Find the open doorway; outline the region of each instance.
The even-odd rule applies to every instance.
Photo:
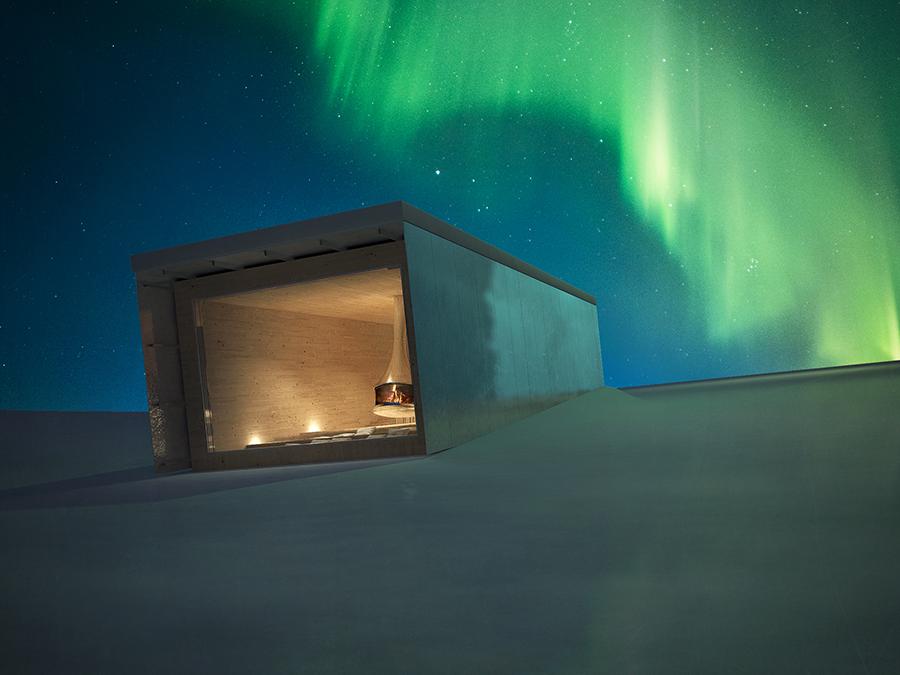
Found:
[[[415,436],[416,428],[400,269],[392,267],[195,300],[195,313],[208,451],[217,452],[295,445],[309,445]]]

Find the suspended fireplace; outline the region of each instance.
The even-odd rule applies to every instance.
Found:
[[[409,363],[408,344],[404,306],[402,295],[395,295],[393,299],[394,307],[392,352],[386,371],[375,388],[375,405],[372,411],[377,415],[390,418],[415,418],[415,414],[412,379]]]

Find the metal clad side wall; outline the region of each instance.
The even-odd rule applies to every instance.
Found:
[[[409,271],[409,288],[415,334],[420,389],[428,452],[439,451],[459,444],[583,392],[602,386],[602,378],[596,308],[593,304],[408,223],[403,227]]]

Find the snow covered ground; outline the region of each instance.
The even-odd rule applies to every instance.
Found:
[[[4,467],[0,492],[1,670],[10,673],[793,673],[897,673],[900,664],[900,367],[831,372],[813,377],[631,392],[598,390],[453,450],[422,459],[152,477],[147,426],[140,415],[85,414],[75,423],[36,413],[0,413]]]

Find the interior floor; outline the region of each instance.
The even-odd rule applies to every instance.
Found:
[[[380,438],[388,438],[410,436],[416,433],[416,423],[403,423],[395,424],[361,427],[356,429],[325,433],[319,432],[311,432],[301,435],[294,439],[274,442],[248,444],[246,448],[274,447],[295,445],[316,444]]]

